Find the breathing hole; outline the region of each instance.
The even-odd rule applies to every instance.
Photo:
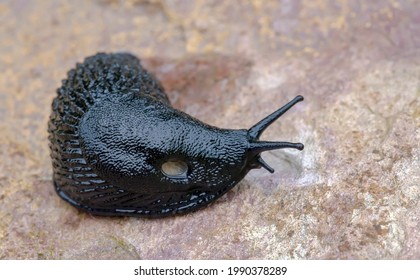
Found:
[[[176,159],[171,159],[164,163],[163,163],[161,167],[162,171],[166,176],[174,178],[187,178],[188,166],[184,161]]]

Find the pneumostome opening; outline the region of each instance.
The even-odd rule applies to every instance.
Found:
[[[162,172],[168,177],[177,179],[178,178],[185,178],[187,177],[188,167],[187,163],[181,160],[177,159],[169,159],[169,160],[163,163],[161,167]]]

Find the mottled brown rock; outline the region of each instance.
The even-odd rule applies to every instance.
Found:
[[[420,134],[420,41],[419,0],[356,1],[296,0],[264,1],[165,1],[153,0],[41,1],[7,0],[0,4],[0,259],[199,259],[420,259]],[[100,51],[128,51],[142,58],[144,65],[159,77],[176,107],[210,124],[232,128],[247,128],[299,93],[306,99],[265,132],[263,139],[301,141],[306,145],[303,152],[285,150],[264,153],[263,158],[277,170],[273,175],[262,169],[253,171],[233,190],[206,209],[183,216],[154,220],[135,218],[108,218],[92,216],[78,211],[60,199],[53,190],[47,135],[47,121],[55,91],[68,70],[85,57]]]

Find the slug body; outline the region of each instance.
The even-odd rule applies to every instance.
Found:
[[[160,83],[142,67],[138,58],[126,53],[98,54],[88,58],[69,72],[53,102],[49,125],[49,136],[55,188],[59,196],[77,208],[99,215],[122,215],[160,217],[197,210],[221,196],[237,184],[250,169],[262,167],[274,172],[260,157],[261,152],[274,149],[289,148],[303,149],[303,145],[298,143],[258,141],[259,135],[274,121],[303,98],[299,96],[249,129],[231,130],[210,126],[172,107]]]

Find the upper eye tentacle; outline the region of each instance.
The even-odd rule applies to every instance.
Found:
[[[254,140],[259,138],[263,131],[286,112],[295,105],[299,102],[303,101],[304,100],[303,96],[299,95],[295,97],[295,98],[279,109],[266,117],[260,121],[248,130],[248,134],[250,138]]]

